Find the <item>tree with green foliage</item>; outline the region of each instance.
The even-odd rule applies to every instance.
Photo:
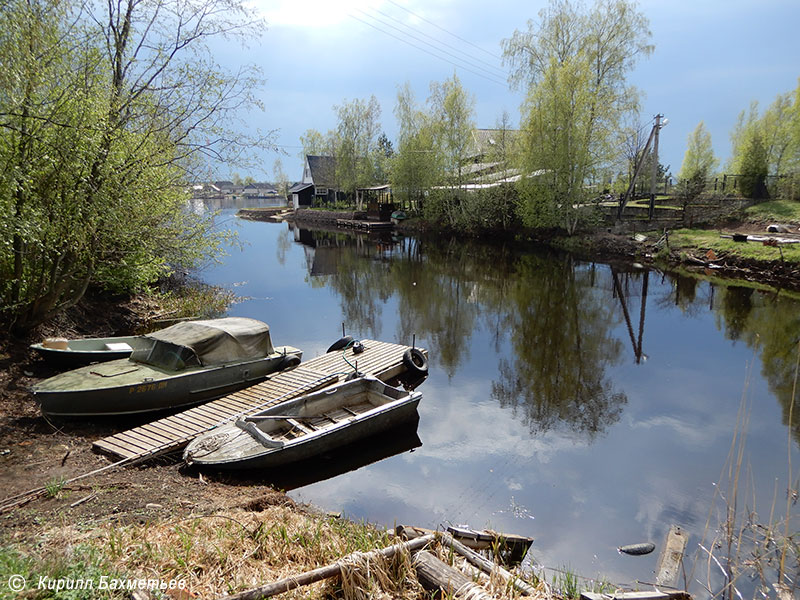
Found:
[[[529,20],[527,31],[517,31],[503,42],[504,60],[511,68],[511,82],[527,88],[522,120],[523,142],[521,165],[528,175],[519,183],[523,217],[528,225],[538,227],[562,227],[572,234],[580,221],[580,206],[586,196],[586,184],[616,160],[618,153],[615,138],[626,116],[637,110],[638,94],[626,81],[627,74],[633,69],[638,59],[652,51],[648,21],[632,2],[621,0],[600,0],[588,11],[568,0],[553,0],[539,15],[539,23]]]
[[[474,118],[475,100],[463,87],[455,73],[452,78],[441,82],[431,82],[428,102],[435,149],[438,155],[442,179],[439,184],[444,187],[432,195],[426,206],[426,213],[428,217],[451,226],[455,226],[465,217],[463,200],[466,192],[463,188],[466,175],[465,168],[469,150],[472,144],[472,134],[475,128]]]
[[[680,171],[678,175],[683,195],[689,198],[694,198],[704,191],[708,178],[712,175],[718,164],[718,160],[714,155],[711,137],[702,120],[689,136],[687,148]]]
[[[767,149],[764,143],[761,131],[757,128],[752,128],[747,134],[743,142],[741,152],[738,158],[739,188],[742,195],[748,198],[765,198],[767,194],[766,185],[766,178],[768,174],[769,162]]]
[[[280,158],[276,158],[273,164],[273,178],[279,195],[282,196],[288,200],[288,196],[289,180],[285,172]]]
[[[341,190],[350,196],[354,196],[358,188],[374,185],[376,181],[378,142],[380,127],[379,119],[381,110],[378,102],[374,95],[367,100],[356,99],[334,107],[338,120],[335,134],[334,153],[338,182]]]
[[[788,198],[795,198],[800,192],[797,184],[800,179],[800,138],[797,133],[800,120],[797,98],[800,98],[800,85],[796,92],[778,95],[771,105],[760,115],[757,101],[752,101],[748,111],[741,111],[731,135],[732,151],[728,169],[736,174],[742,175],[741,184],[741,193],[748,197],[766,197],[768,193]],[[766,189],[766,175],[775,175],[778,183]]]
[[[0,109],[0,233],[0,304],[3,318],[21,328],[33,327],[78,302],[90,285],[114,291],[134,291],[177,268],[186,269],[219,253],[222,240],[210,220],[186,211],[187,185],[204,161],[231,162],[245,157],[242,152],[269,145],[269,136],[232,134],[238,110],[259,106],[252,91],[259,81],[256,72],[246,67],[233,74],[221,71],[213,61],[205,40],[223,36],[250,38],[262,27],[239,2],[225,0],[156,1],[126,0],[105,4],[71,4],[50,0],[9,0],[0,13],[0,55],[2,62]]]
[[[389,174],[391,166],[391,161],[394,154],[394,149],[392,143],[383,131],[379,136],[377,142],[377,147],[375,151],[375,178],[376,182],[381,184],[389,182]]]
[[[437,143],[443,162],[445,181],[456,188],[464,183],[464,165],[472,140],[472,133],[475,128],[474,117],[475,98],[464,89],[456,74],[452,78],[441,82],[431,82],[429,104]]]
[[[305,160],[306,156],[332,156],[334,152],[334,133],[330,131],[325,135],[314,129],[308,129],[300,137],[300,141],[302,148],[300,154],[300,158]]]
[[[395,198],[414,207],[420,207],[425,194],[441,180],[441,161],[436,149],[435,138],[430,115],[417,105],[410,84],[406,83],[398,91],[394,112],[399,128],[397,142],[397,149],[391,159],[390,180]]]
[[[758,102],[752,101],[748,111],[742,111],[739,115],[735,126],[731,133],[732,152],[728,167],[734,174],[739,175],[738,184],[739,192],[744,196],[750,198],[762,197],[766,196],[765,179],[768,173],[769,161],[762,131],[762,124],[759,115]]]
[[[792,105],[793,93],[779,94],[760,119],[760,127],[768,163],[768,173],[776,175],[784,174],[791,159],[793,141],[791,123],[793,109]]]
[[[500,178],[508,179],[518,172],[515,168],[518,158],[518,147],[519,137],[511,125],[511,119],[508,111],[504,111],[496,123],[494,135],[490,142],[490,147],[485,159],[491,163],[495,163]],[[495,188],[491,188],[485,193],[481,203],[484,224],[490,228],[499,228],[506,231],[513,223],[518,223],[517,208],[518,195],[514,185],[510,183],[501,183]]]

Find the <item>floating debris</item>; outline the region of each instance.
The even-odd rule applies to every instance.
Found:
[[[651,553],[655,549],[655,545],[652,543],[646,542],[648,543],[640,543],[627,545],[618,547],[618,552],[631,555],[645,555]]]

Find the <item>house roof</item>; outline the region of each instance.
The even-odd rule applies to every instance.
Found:
[[[472,140],[469,151],[470,157],[476,157],[489,155],[493,149],[498,147],[502,144],[504,139],[507,146],[514,144],[520,135],[520,131],[509,129],[504,130],[498,129],[474,129],[472,132]]]
[[[300,182],[291,186],[288,190],[289,193],[297,193],[306,189],[314,185],[309,183],[307,184]]]
[[[336,159],[330,156],[323,156],[307,155],[307,160],[313,184],[317,186],[331,187],[335,187],[335,179]]]

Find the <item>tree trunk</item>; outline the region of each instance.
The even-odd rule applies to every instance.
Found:
[[[493,598],[486,591],[459,571],[445,564],[429,552],[422,550],[415,554],[413,562],[418,578],[425,588],[434,590],[441,589],[445,597],[463,597],[468,594],[469,598],[476,600],[489,600]]]

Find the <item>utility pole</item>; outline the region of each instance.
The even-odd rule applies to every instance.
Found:
[[[659,133],[661,126],[662,113],[655,116],[655,124],[653,130],[653,161],[651,167],[651,185],[650,194],[649,215],[649,219],[652,220],[654,216],[656,188],[656,182],[658,171],[658,157]]]

